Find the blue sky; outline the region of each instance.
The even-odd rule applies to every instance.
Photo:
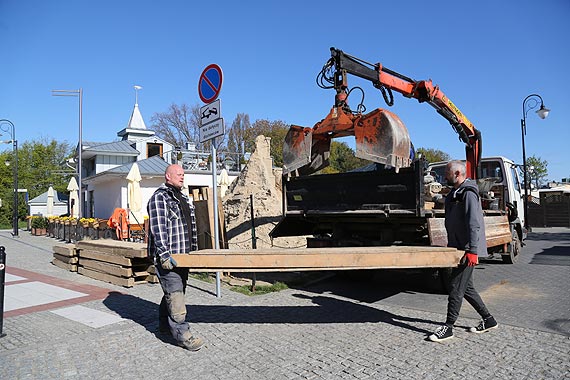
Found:
[[[214,62],[223,68],[222,113],[229,127],[238,112],[249,114],[252,122],[258,119],[281,120],[287,123],[311,126],[326,116],[334,101],[334,91],[318,89],[314,78],[330,56],[331,45],[368,62],[378,63],[416,80],[432,79],[483,134],[483,156],[503,155],[522,163],[521,136],[522,101],[526,96],[538,92],[551,112],[548,118],[542,121],[531,110],[527,115],[526,153],[548,161],[549,179],[570,178],[570,129],[566,112],[570,105],[570,95],[566,82],[570,65],[570,0],[440,1],[268,1],[168,1],[0,0],[0,119],[9,119],[15,124],[18,143],[45,138],[76,144],[78,137],[78,99],[51,96],[51,90],[84,88],[83,139],[87,141],[114,141],[129,119],[134,103],[134,85],[140,85],[139,106],[148,128],[152,114],[166,111],[171,104],[201,104],[197,85],[202,69]],[[395,93],[395,105],[389,109],[399,115],[408,128],[415,146],[439,149],[463,159],[465,150],[448,123],[429,106]],[[366,109],[387,108],[380,93],[368,83],[351,76],[349,86],[360,86],[366,91]]]

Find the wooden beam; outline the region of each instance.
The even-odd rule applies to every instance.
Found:
[[[213,271],[260,272],[361,269],[418,268],[431,268],[456,267],[464,253],[453,248],[437,247],[403,246],[391,246],[389,247],[353,247],[331,248],[275,249],[240,250],[239,249],[221,250],[208,249],[186,254],[173,255],[179,266],[189,268],[192,272]]]

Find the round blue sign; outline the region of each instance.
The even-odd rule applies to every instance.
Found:
[[[216,64],[211,64],[205,68],[200,77],[198,88],[200,98],[204,103],[208,104],[216,100],[221,90],[223,77],[221,68]]]

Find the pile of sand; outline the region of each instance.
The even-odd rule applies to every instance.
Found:
[[[247,164],[238,177],[233,182],[222,201],[225,215],[227,233],[230,249],[243,248],[252,248],[251,200],[249,196],[253,196],[253,211],[255,223],[255,232],[257,239],[257,248],[267,247],[282,248],[293,248],[306,246],[306,237],[297,237],[277,238],[271,241],[269,233],[282,218],[281,169],[273,169],[272,160],[270,156],[270,138],[261,135],[256,138],[256,147]]]

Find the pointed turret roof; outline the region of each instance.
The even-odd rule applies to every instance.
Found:
[[[146,130],[146,126],[143,119],[138,106],[137,102],[135,105],[128,124],[127,129],[142,129]]]
[[[128,123],[127,127],[116,134],[124,140],[129,140],[129,136],[138,137],[149,137],[154,135],[156,133],[153,131],[147,130],[145,123],[139,109],[138,102],[138,90],[143,88],[139,86],[135,86],[136,95],[134,108]]]

